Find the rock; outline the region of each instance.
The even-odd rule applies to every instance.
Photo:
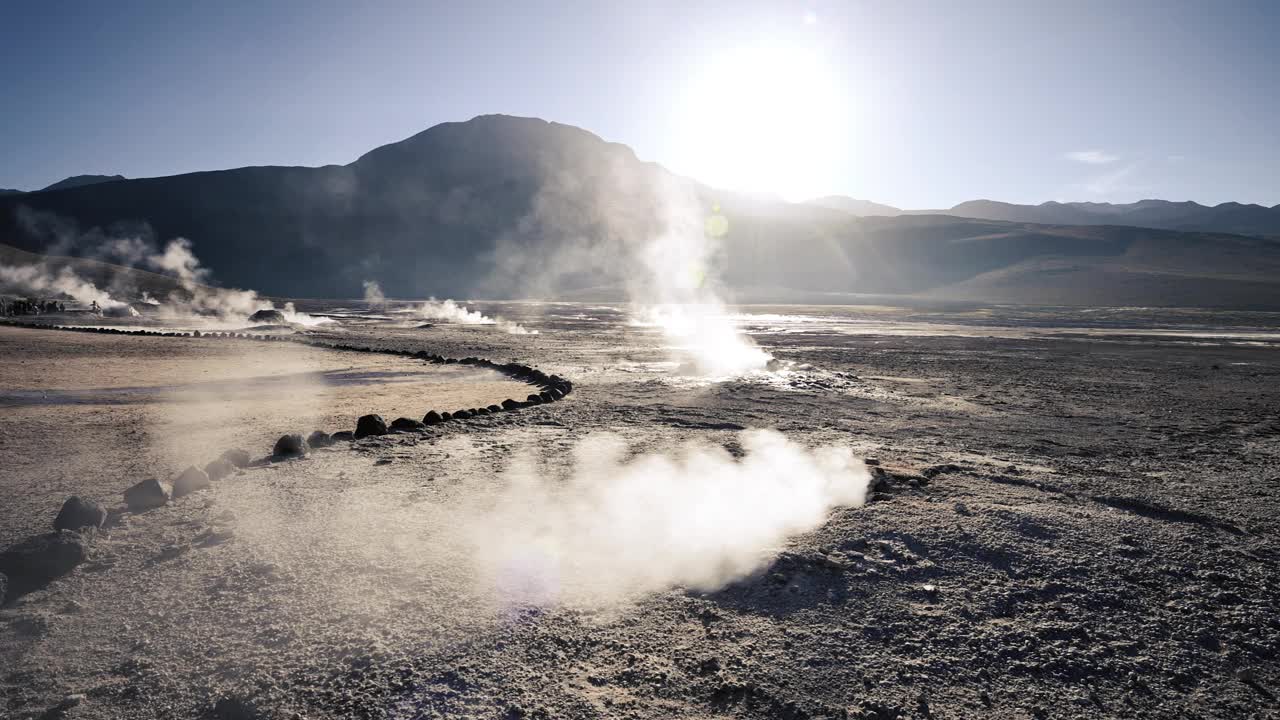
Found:
[[[308,452],[309,448],[306,442],[300,434],[287,434],[282,436],[276,441],[272,453],[274,457],[296,457],[304,455]]]
[[[261,324],[284,324],[288,321],[282,312],[272,309],[263,309],[255,312],[249,316],[248,321]]]
[[[334,442],[332,438],[329,434],[319,430],[315,430],[306,439],[307,445],[312,448],[323,448],[332,446]]]
[[[381,416],[375,414],[371,414],[360,417],[357,423],[357,427],[354,433],[354,438],[359,439],[370,436],[381,435],[385,435],[388,431],[387,425]]]
[[[549,392],[544,391],[538,394],[538,396],[543,403],[549,403],[553,402],[553,399]]]
[[[66,499],[54,521],[54,530],[79,530],[86,527],[101,528],[105,521],[107,516],[106,510],[93,501],[85,500],[77,496],[71,496]]]
[[[442,416],[436,410],[432,410],[427,412],[422,421],[425,425],[435,425],[443,422]]]
[[[217,720],[259,720],[265,717],[252,702],[234,697],[227,697],[218,700],[213,709],[213,717]]]
[[[509,398],[501,402],[502,409],[507,410],[513,410],[522,407],[521,403]]]
[[[558,401],[564,398],[564,394],[561,390],[556,387],[554,387],[542,394],[549,395],[552,401]]]
[[[210,486],[210,478],[206,473],[195,466],[191,466],[185,470],[172,482],[172,497],[176,498],[191,494]]]
[[[487,415],[491,412],[486,408],[477,408],[472,411],[472,415],[475,416]]]
[[[172,489],[168,483],[163,483],[153,478],[139,482],[125,491],[124,498],[131,512],[138,512],[163,506],[171,499]]]
[[[236,471],[236,466],[224,458],[220,457],[212,461],[205,466],[204,471],[211,481],[216,481],[228,476]]]
[[[11,578],[24,578],[36,581],[47,581],[68,573],[88,557],[88,543],[79,533],[69,530],[60,530],[56,532],[31,537],[0,552],[0,572]]]
[[[442,421],[449,421],[453,419],[452,413],[446,411],[441,413]]]
[[[0,606],[3,606],[8,587],[8,578],[4,573],[0,572]]]
[[[470,419],[473,415],[467,410],[459,410],[452,413],[452,417],[457,420],[461,420]]]
[[[534,394],[530,394],[526,399],[526,403],[532,405],[537,405],[542,403],[542,398],[538,395]]]
[[[251,461],[251,456],[247,451],[240,449],[232,449],[224,452],[220,457],[238,468],[244,468],[248,466]]]
[[[425,423],[409,418],[401,417],[394,420],[391,424],[390,429],[401,431],[415,431],[425,429]]]
[[[495,404],[496,405],[491,405],[487,406],[488,411],[492,414],[493,413],[497,413],[502,411],[504,409],[500,406]]]
[[[340,431],[330,435],[330,439],[334,442],[351,442],[354,438],[354,433],[351,431]]]

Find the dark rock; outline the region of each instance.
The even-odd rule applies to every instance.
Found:
[[[543,403],[551,403],[554,399],[549,392],[545,391],[538,394],[538,396]]]
[[[490,405],[486,407],[490,413],[496,413],[501,412],[503,408],[498,405]]]
[[[168,502],[172,494],[172,487],[167,483],[163,483],[153,478],[139,482],[125,491],[124,496],[125,501],[131,512],[137,512],[163,506]]]
[[[459,410],[452,413],[452,418],[459,420],[464,420],[469,419],[473,416],[470,411],[463,409],[465,410]]]
[[[558,401],[564,398],[564,393],[556,387],[554,387],[549,390],[541,394],[548,395],[552,401]]]
[[[441,413],[442,421],[449,421],[453,419],[452,413],[446,411]]]
[[[478,408],[472,411],[473,416],[477,416],[486,415],[490,414],[490,411],[486,408]]]
[[[355,440],[370,436],[381,435],[385,435],[388,431],[387,425],[381,416],[373,414],[363,416],[358,419],[357,426],[354,435]]]
[[[306,440],[308,446],[312,448],[323,448],[332,446],[335,442],[329,434],[319,430],[315,430],[309,435]]]
[[[244,468],[248,466],[251,461],[251,456],[247,451],[240,449],[232,449],[224,452],[220,457],[238,468]]]
[[[208,476],[211,481],[216,481],[228,476],[236,471],[236,466],[226,459],[221,457],[212,461],[205,466],[204,471]]]
[[[287,322],[286,318],[280,311],[272,309],[264,309],[255,312],[249,316],[248,321],[263,324],[283,324]]]
[[[542,403],[542,398],[538,395],[534,394],[530,394],[526,399],[526,403],[532,405],[537,405]]]
[[[444,421],[441,414],[434,410],[427,412],[423,419],[423,423],[426,425],[435,425]]]
[[[206,473],[195,466],[191,466],[185,470],[172,482],[172,497],[177,498],[190,494],[209,487],[210,479]]]
[[[79,530],[86,527],[101,528],[105,521],[107,516],[106,510],[93,501],[85,500],[77,496],[71,496],[66,499],[54,521],[54,530]]]
[[[409,418],[401,417],[394,420],[390,426],[390,430],[409,431],[413,431],[425,429],[425,423]]]
[[[354,433],[351,431],[340,431],[332,434],[330,437],[333,442],[349,442],[354,440]]]
[[[252,702],[240,698],[229,697],[218,700],[213,709],[213,717],[217,720],[261,720],[265,717]]]
[[[88,557],[88,543],[80,534],[70,530],[61,530],[56,532],[32,537],[10,547],[0,554],[0,572],[12,578],[22,578],[34,581],[47,581],[68,573]]]
[[[287,434],[280,437],[275,444],[273,450],[273,456],[278,457],[295,457],[304,455],[308,452],[309,448],[306,442],[300,434]]]

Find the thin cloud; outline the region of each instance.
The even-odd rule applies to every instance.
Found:
[[[1082,163],[1096,165],[1110,164],[1119,159],[1116,155],[1111,154],[1101,150],[1085,150],[1081,151],[1075,151],[1066,153],[1066,157],[1071,160]]]

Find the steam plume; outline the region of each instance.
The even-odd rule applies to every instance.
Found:
[[[109,310],[126,307],[126,303],[112,298],[108,292],[100,289],[91,282],[79,276],[68,266],[56,271],[44,264],[16,266],[0,265],[0,284],[22,292],[47,293],[59,293],[85,305],[97,302],[102,308]]]
[[[536,330],[530,330],[516,323],[499,318],[491,318],[478,311],[472,311],[450,299],[440,301],[432,297],[418,308],[418,314],[423,318],[459,324],[476,325],[495,325],[505,332],[518,335],[531,334],[537,334]]]
[[[364,300],[371,308],[376,309],[386,308],[386,297],[377,281],[371,280],[366,280],[363,282],[364,294]]]
[[[870,475],[848,448],[831,446],[807,450],[774,431],[754,430],[740,434],[745,456],[737,461],[722,447],[693,442],[672,453],[650,453],[627,459],[628,447],[620,437],[609,434],[589,436],[577,446],[568,480],[561,482],[537,472],[535,463],[513,462],[499,490],[479,498],[462,514],[476,558],[500,594],[513,604],[608,603],[636,594],[677,586],[714,590],[757,569],[789,536],[818,527],[834,507],[862,505]]]

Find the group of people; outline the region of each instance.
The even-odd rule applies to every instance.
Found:
[[[62,302],[31,299],[16,299],[10,300],[0,297],[0,316],[9,317],[23,315],[36,315],[66,311],[66,306]]]

